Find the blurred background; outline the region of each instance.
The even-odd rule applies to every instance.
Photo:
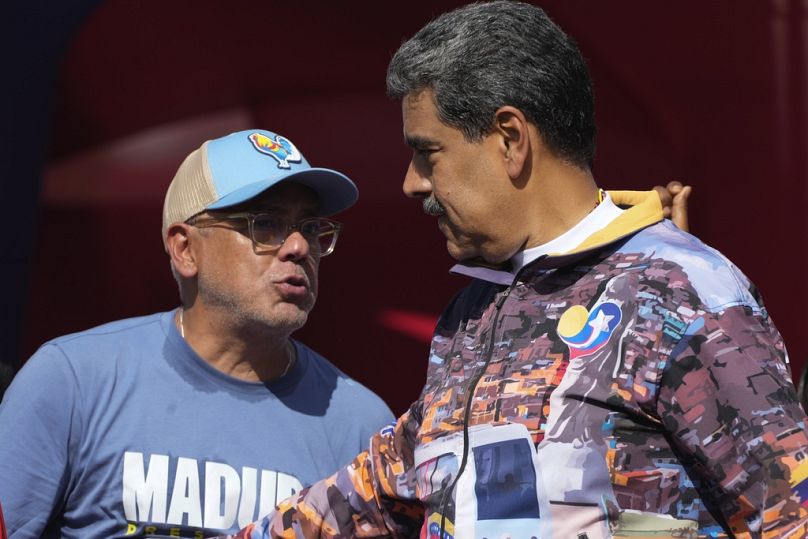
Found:
[[[335,254],[321,264],[321,295],[307,326],[295,335],[385,398],[396,413],[404,411],[423,385],[431,327],[443,306],[466,281],[447,273],[452,264],[435,223],[400,188],[410,154],[402,142],[399,104],[385,98],[385,68],[395,48],[433,16],[464,2],[295,1],[133,0],[7,0],[3,3],[0,169],[3,218],[0,275],[5,288],[0,341],[0,369],[10,374],[46,340],[116,319],[174,308],[179,300],[159,236],[164,192],[182,158],[206,139],[254,126],[269,129],[291,138],[311,163],[346,172],[360,186],[360,203],[339,218],[346,224]],[[594,175],[604,189],[644,189],[676,179],[694,186],[690,215],[691,230],[737,263],[761,289],[768,308],[788,344],[795,379],[808,356],[808,346],[800,339],[808,321],[799,306],[806,302],[807,174],[808,6],[800,0],[624,1],[561,0],[538,2],[578,42],[594,76],[599,133]]]

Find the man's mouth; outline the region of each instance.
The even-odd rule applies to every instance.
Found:
[[[304,296],[308,295],[310,286],[308,281],[305,277],[296,275],[291,275],[275,281],[276,286],[282,295],[292,297]]]

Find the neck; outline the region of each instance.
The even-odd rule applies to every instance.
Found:
[[[219,371],[236,378],[248,381],[268,381],[280,378],[288,373],[295,360],[295,350],[289,338],[289,333],[271,331],[264,328],[239,327],[218,317],[211,316],[208,310],[195,306],[188,308],[180,308],[175,317],[175,324],[183,337],[196,354]]]
[[[550,162],[545,161],[537,182],[532,182],[533,192],[525,198],[531,205],[521,215],[528,216],[530,234],[523,248],[529,248],[544,244],[560,236],[572,228],[591,212],[597,206],[599,199],[599,190],[590,171],[579,168],[559,160],[549,160]]]

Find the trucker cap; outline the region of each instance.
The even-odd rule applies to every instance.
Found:
[[[282,181],[302,184],[315,191],[320,201],[320,210],[323,216],[332,215],[351,207],[358,198],[358,191],[354,183],[342,173],[324,168],[313,168],[289,139],[266,130],[252,129],[234,133],[217,139],[206,141],[183,161],[167,190],[163,212],[162,234],[164,242],[169,225],[178,222],[184,222],[201,211],[227,208],[249,200]]]

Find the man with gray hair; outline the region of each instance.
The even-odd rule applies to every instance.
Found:
[[[659,197],[653,192],[605,192],[598,187],[591,169],[595,148],[594,96],[588,71],[575,43],[538,8],[521,2],[497,1],[470,5],[438,17],[401,46],[390,63],[387,80],[389,94],[402,102],[404,139],[414,152],[403,183],[405,194],[422,199],[425,212],[436,217],[450,254],[459,262],[453,271],[473,278],[445,310],[436,327],[429,356],[427,382],[419,398],[391,430],[375,435],[370,448],[349,466],[281,504],[272,515],[242,531],[239,537],[328,537],[419,536],[423,538],[600,539],[623,537],[699,537],[802,538],[808,536],[808,441],[805,416],[790,380],[784,344],[752,283],[727,258],[665,220]]]
[[[256,128],[208,141],[186,158],[169,186],[164,205],[162,239],[180,288],[181,307],[169,312],[114,322],[44,344],[16,376],[0,408],[0,499],[11,538],[197,537],[235,531],[272,509],[279,500],[347,464],[393,416],[382,400],[290,335],[304,325],[317,297],[319,261],[333,251],[341,225],[327,217],[353,206],[359,193],[351,180],[337,171],[311,167],[288,138]],[[238,438],[239,444],[218,442]]]

